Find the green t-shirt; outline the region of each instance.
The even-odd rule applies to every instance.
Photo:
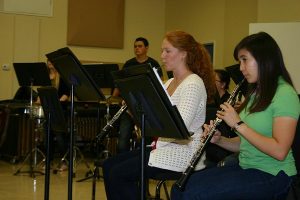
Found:
[[[257,132],[263,135],[268,137],[272,137],[272,129],[273,121],[275,117],[284,116],[289,116],[298,119],[300,112],[300,105],[298,96],[295,90],[280,77],[278,84],[279,83],[276,93],[270,105],[264,111],[251,114],[247,115],[245,108],[240,114],[241,119],[251,128]],[[275,159],[257,149],[241,136],[240,152],[239,156],[240,166],[244,169],[253,168],[258,169],[276,176],[280,170],[283,170],[287,175],[291,176],[296,174],[296,170],[295,163],[291,150],[289,152],[285,160],[281,161]],[[253,102],[250,99],[249,103]]]

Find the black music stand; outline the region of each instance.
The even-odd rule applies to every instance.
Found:
[[[160,81],[159,77],[154,72],[152,68],[149,64],[143,64],[116,72],[112,72],[113,77],[117,86],[120,90],[121,94],[133,116],[134,120],[141,130],[142,139],[141,140],[141,178],[140,182],[141,188],[141,200],[145,199],[146,195],[145,178],[144,179],[145,172],[144,168],[145,162],[145,137],[149,136],[173,138],[186,139],[190,137],[190,135],[178,110],[177,107],[172,105],[170,100]]]
[[[20,86],[50,86],[51,84],[48,71],[46,64],[47,63],[41,62],[38,62],[34,63],[13,63],[14,68]]]
[[[97,86],[93,79],[82,65],[78,59],[68,47],[65,47],[51,53],[46,54],[47,57],[52,63],[61,76],[64,81],[70,89],[74,86],[74,93],[79,101],[87,101],[98,102],[101,100],[105,100],[105,96]]]
[[[33,119],[33,90],[32,86],[50,86],[51,84],[46,64],[43,62],[38,62],[34,63],[13,63],[14,69],[20,86],[23,87],[30,87],[30,102],[29,109],[30,119]],[[33,169],[33,158],[32,154],[34,153],[34,158],[36,163],[37,154],[38,152],[44,156],[42,152],[42,151],[37,148],[36,143],[34,148],[32,148],[32,141],[30,141],[30,150],[24,160],[22,166],[13,174],[16,175],[20,173],[30,173],[30,177],[35,177],[35,173],[44,174],[44,173]],[[22,172],[21,170],[27,160],[28,159],[29,159],[30,165],[30,169],[31,170]],[[33,137],[32,133],[31,135],[31,139]],[[37,167],[36,164],[35,162],[35,167]]]
[[[45,180],[44,189],[45,187],[44,195],[44,199],[47,200],[49,199],[49,193],[50,173],[50,153],[53,147],[50,144],[50,140],[52,136],[52,131],[59,132],[67,132],[68,126],[67,128],[67,123],[65,118],[63,109],[58,96],[57,89],[53,87],[42,87],[44,88],[39,88],[37,89],[46,119],[47,123],[47,135],[45,143],[46,143],[46,161]]]
[[[244,78],[244,77],[241,71],[240,70],[240,65],[238,64],[234,64],[236,65],[230,65],[232,66],[225,67],[226,72],[227,71],[234,82],[236,84],[240,83]],[[247,93],[247,84],[243,84],[241,87],[241,93],[238,93],[243,95],[245,96]],[[240,98],[239,99],[240,101]]]
[[[49,86],[51,85],[51,81],[49,77],[48,69],[47,68],[46,63],[42,62],[38,62],[34,63],[13,63],[14,68],[17,78],[18,82],[21,87],[31,87],[30,103],[32,106],[33,100],[33,93],[32,86]]]
[[[95,82],[97,84],[98,88],[114,88],[114,83],[113,78],[111,74],[111,72],[120,70],[118,64],[84,64],[83,66]]]
[[[96,64],[84,64],[83,66],[92,78],[99,88],[111,88],[110,94],[111,96],[115,87],[113,78],[111,72],[120,70],[119,69],[119,65],[117,64],[109,63],[103,64],[104,63],[100,63]],[[102,143],[104,138],[101,140],[95,140],[96,154],[97,152],[98,157],[102,157],[104,159],[105,159],[111,155],[111,153],[108,149],[109,142],[110,138],[109,134],[106,134],[106,139],[108,140],[105,147],[103,149],[101,153],[100,152],[100,143]],[[94,172],[96,172],[96,175],[95,173],[91,175],[87,174],[86,173],[86,178],[77,181],[77,182],[81,182],[86,180],[92,177],[94,182],[96,177],[98,180],[100,177],[99,172],[98,174],[99,169],[97,168],[101,165],[101,161],[99,159],[99,158],[94,161],[95,168]],[[107,108],[107,112],[105,116],[104,117],[108,124],[108,122],[110,118],[110,102],[113,102],[114,97],[110,96],[112,97],[108,100],[106,104]]]
[[[100,102],[101,100],[105,100],[105,96],[103,94],[99,89],[96,84],[87,72],[82,66],[78,59],[68,47],[65,47],[51,53],[46,54],[46,56],[52,63],[61,76],[64,81],[70,89],[71,97],[70,122],[70,134],[69,157],[69,163],[68,186],[68,199],[71,200],[72,198],[72,191],[73,169],[73,160],[74,138],[74,93],[78,99],[82,101],[87,101]]]

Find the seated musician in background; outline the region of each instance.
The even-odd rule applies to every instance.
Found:
[[[69,89],[62,79],[59,74],[54,67],[52,63],[48,60],[47,61],[47,66],[51,83],[51,85],[57,89],[59,99],[61,102],[65,102],[69,100],[70,93]],[[54,156],[54,153],[57,152],[59,157],[63,157],[63,156],[66,152],[68,148],[68,144],[67,140],[68,134],[64,132],[61,132],[53,131],[52,136],[54,136],[50,138],[50,144],[52,147],[52,152],[50,152],[50,160],[53,160]],[[62,162],[58,168],[59,171],[63,171],[67,169],[68,168],[67,163],[63,162]],[[41,102],[38,98],[37,103]]]
[[[226,70],[222,69],[216,69],[214,70],[215,74],[215,82],[219,99],[218,97],[217,107],[215,107],[214,115],[209,117],[210,119],[206,119],[206,122],[210,122],[208,121],[216,118],[215,112],[219,109],[219,105],[227,101],[230,96],[230,94],[228,90],[229,89],[230,81],[230,76],[228,72]],[[206,152],[206,156],[207,160],[204,162],[206,163],[208,167],[218,165],[216,164],[223,165],[224,163],[224,159],[228,156],[234,153],[214,144],[210,143],[207,147]],[[237,136],[236,134],[226,123],[223,122],[219,125],[218,129],[222,131],[222,136],[229,138]],[[228,160],[227,164],[230,164],[231,164],[231,162],[237,162],[236,155],[234,156],[230,157],[229,156],[227,160]],[[228,163],[229,159],[230,159],[230,163]]]
[[[62,102],[67,101],[69,100],[70,92],[69,88],[67,86],[62,79],[59,74],[54,67],[52,63],[48,60],[47,61],[47,67],[49,72],[49,76],[51,81],[51,85],[57,89],[58,93],[59,100]]]
[[[260,32],[248,36],[241,40],[234,50],[234,57],[240,64],[240,69],[249,84],[248,94],[237,112],[230,104],[225,103],[220,106],[223,110],[217,112],[217,116],[224,121],[237,132],[238,137],[230,138],[221,137],[221,133],[218,130],[213,137],[211,142],[231,151],[239,152],[239,164],[231,166],[209,168],[192,174],[188,180],[184,191],[180,191],[175,184],[172,188],[171,196],[173,200],[181,200],[200,199],[204,200],[219,199],[284,199],[291,184],[293,178],[297,173],[291,147],[295,133],[298,119],[300,112],[300,106],[298,97],[289,74],[285,66],[281,51],[275,40],[268,34],[264,32]],[[210,125],[204,125],[205,129],[204,134],[206,134],[213,125],[211,120]]]
[[[154,59],[148,56],[147,53],[149,48],[149,44],[148,40],[142,37],[137,37],[134,43],[134,49],[135,57],[130,59],[126,61],[123,67],[123,69],[138,65],[150,63],[152,67],[156,68],[161,78],[162,76],[162,70],[158,62]],[[118,137],[117,152],[120,153],[129,151],[131,146],[130,140],[132,139],[132,135],[134,128],[134,122],[132,118],[129,113],[125,112],[121,115],[120,122],[119,133]],[[120,92],[118,88],[115,88],[113,92],[112,96],[117,97],[115,96],[120,96]]]
[[[229,97],[230,97],[230,93],[228,91],[230,83],[230,76],[228,72],[226,70],[222,69],[216,69],[214,70],[215,74],[215,82],[218,93],[220,97],[220,103],[226,102]]]
[[[162,48],[161,57],[167,71],[172,71],[174,77],[168,80],[165,85],[172,101],[177,107],[188,130],[194,133],[189,140],[182,140],[167,138],[159,138],[153,144],[152,148],[146,148],[145,156],[148,163],[145,167],[145,180],[161,173],[180,174],[185,170],[193,154],[199,145],[202,132],[202,126],[205,122],[206,108],[206,102],[213,101],[216,88],[215,87],[213,70],[209,54],[203,45],[199,43],[188,33],[181,31],[174,31],[166,34],[162,43]],[[134,150],[111,157],[104,161],[103,166],[103,172],[106,195],[108,200],[121,199],[130,199],[132,200],[139,199],[139,188],[138,183],[140,179],[140,150]],[[204,168],[203,158],[196,168],[199,170]]]

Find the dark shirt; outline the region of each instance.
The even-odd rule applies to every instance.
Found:
[[[220,97],[218,92],[216,92],[214,96],[214,100],[206,105],[208,106],[206,107],[213,108],[219,109],[220,105],[227,101],[230,96],[230,92],[229,94],[227,90],[224,95],[221,97]]]
[[[220,98],[220,102],[221,104],[227,101],[230,96],[229,92],[227,90],[224,95]]]
[[[209,161],[215,163],[217,163],[222,160],[227,156],[233,153],[217,145],[210,142],[206,149],[206,156]],[[227,101],[230,96],[230,95],[227,90],[224,95],[221,98],[217,92],[215,99],[215,103],[209,104],[207,107],[206,124],[210,122],[208,121],[216,119],[216,113],[220,108],[220,104],[222,104]],[[223,121],[222,121],[217,128],[222,134],[222,136],[229,138],[235,137],[236,133]]]
[[[223,121],[222,122],[219,126],[218,128],[222,133],[223,136],[228,137],[235,137],[236,135],[234,131],[232,131],[230,127]],[[228,100],[230,96],[230,94],[227,90],[223,95],[224,96],[220,97],[220,104],[218,105],[222,104]],[[220,109],[219,107],[218,109]]]
[[[125,63],[123,67],[124,68],[125,68],[138,65],[150,63],[152,67],[156,68],[158,73],[161,78],[163,75],[161,67],[158,62],[154,59],[150,57],[145,61],[141,63],[137,61],[138,60],[134,57],[135,58],[130,59],[127,61]]]
[[[60,99],[63,95],[67,95],[69,98],[70,94],[70,90],[63,80],[64,79],[60,78],[58,90],[58,96]]]

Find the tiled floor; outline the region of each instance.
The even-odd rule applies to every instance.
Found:
[[[20,168],[20,165],[14,164],[4,161],[0,161],[0,200],[43,200],[45,195],[44,190],[45,180],[45,176],[37,174],[35,178],[30,177],[30,173],[19,173],[16,175],[13,174]],[[82,162],[77,165],[76,172],[72,182],[72,196],[68,196],[68,171],[60,172],[54,175],[52,170],[50,174],[49,197],[50,200],[60,200],[69,199],[68,197],[73,197],[70,199],[76,200],[85,200],[92,199],[92,179],[89,179],[82,182],[76,182],[79,180],[85,178],[87,173],[89,170],[83,162]],[[100,200],[105,200],[106,198],[104,188],[103,180],[101,179],[96,181],[96,194],[95,199]],[[150,190],[151,194],[154,194],[154,189],[156,185],[156,182],[150,180]],[[28,164],[21,168],[21,172],[28,171]],[[89,162],[92,169],[93,167],[92,162]],[[162,193],[162,198],[165,199],[163,191]],[[171,184],[172,183],[168,184],[170,189]]]

